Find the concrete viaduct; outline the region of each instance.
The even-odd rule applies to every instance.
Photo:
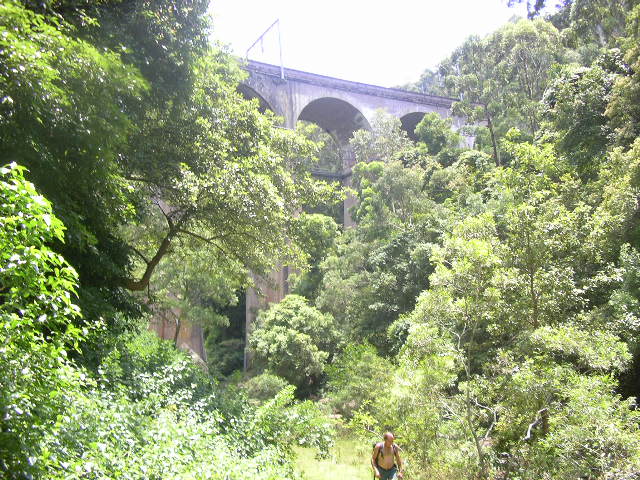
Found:
[[[331,134],[341,150],[343,173],[337,176],[349,185],[351,171],[354,161],[349,145],[349,140],[355,131],[361,129],[369,129],[375,113],[381,109],[399,118],[403,129],[414,139],[414,129],[426,112],[435,112],[444,117],[451,117],[451,107],[455,99],[430,95],[393,88],[388,88],[339,79],[249,60],[244,67],[249,76],[238,88],[245,98],[258,100],[261,110],[270,110],[283,119],[284,127],[294,129],[299,120],[312,122]],[[288,292],[288,267],[271,274],[269,279],[255,278],[257,289],[249,289],[246,298],[246,331],[249,332],[258,310],[273,302],[279,302]],[[344,206],[345,227],[352,224],[348,211],[355,199],[346,199]],[[452,117],[454,129],[463,125],[465,119]]]
[[[369,128],[376,112],[381,109],[401,120],[402,127],[412,138],[416,126],[426,113],[435,112],[444,117],[450,117],[452,103],[456,100],[392,88],[388,88],[344,80],[249,60],[243,67],[249,74],[238,89],[245,98],[257,99],[262,110],[271,110],[282,119],[284,127],[294,129],[299,120],[312,122],[331,134],[340,149],[342,160],[342,172],[331,176],[340,179],[345,184],[350,184],[351,171],[354,161],[348,141],[356,130]],[[288,268],[284,267],[265,278],[254,276],[256,287],[248,290],[246,294],[246,333],[250,332],[258,311],[271,303],[280,301],[289,291],[288,278]],[[178,346],[190,352],[196,360],[206,361],[202,327],[185,321],[177,339]],[[154,318],[150,326],[162,338],[172,339],[175,333],[175,325],[162,318]],[[353,198],[345,200],[344,210],[345,228],[352,224],[348,210],[355,201]],[[463,125],[464,119],[453,117],[453,125],[456,129]],[[245,353],[245,369],[247,365],[247,357]]]
[[[342,173],[336,176],[348,182],[354,161],[348,141],[356,130],[369,129],[376,112],[380,109],[400,119],[403,128],[411,138],[415,139],[414,130],[426,112],[434,112],[444,117],[451,117],[451,105],[456,99],[430,95],[393,88],[388,88],[339,79],[249,60],[244,67],[249,76],[238,88],[245,98],[258,100],[261,110],[270,110],[283,119],[285,128],[295,129],[297,122],[301,120],[314,123],[332,135],[341,151],[343,163]],[[353,199],[348,199],[344,206],[345,227],[352,225],[348,211],[353,203]],[[464,124],[464,118],[452,117],[453,127],[457,129]]]
[[[412,136],[415,128],[426,112],[435,112],[444,117],[449,117],[452,103],[455,99],[423,94],[394,88],[388,88],[334,78],[291,69],[282,69],[278,66],[249,60],[244,68],[250,75],[238,88],[246,98],[257,98],[262,108],[269,109],[284,119],[284,125],[288,128],[295,128],[298,119],[312,122],[334,135],[339,142],[347,143],[355,130],[369,127],[376,111],[382,109],[400,119],[405,130]],[[462,119],[454,119],[454,126],[460,127]]]

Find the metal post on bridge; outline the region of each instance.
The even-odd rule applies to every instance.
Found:
[[[282,42],[281,37],[280,22],[279,17],[261,34],[247,50],[245,56],[247,61],[249,57],[249,53],[258,43],[263,44],[263,40],[265,36],[273,27],[277,25],[277,29],[279,50],[280,69],[281,79],[285,80],[284,68],[282,54]]]

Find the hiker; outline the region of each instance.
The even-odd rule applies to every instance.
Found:
[[[403,464],[399,452],[399,448],[394,442],[394,435],[390,432],[386,432],[383,436],[384,442],[377,443],[374,447],[371,463],[374,473],[374,477],[383,480],[396,480],[398,477],[403,479]]]

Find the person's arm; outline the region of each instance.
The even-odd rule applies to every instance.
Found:
[[[400,448],[396,446],[395,451],[395,455],[398,468],[398,475],[401,479],[403,476],[403,464],[402,460],[400,456]]]
[[[371,465],[374,471],[374,474],[376,478],[380,478],[380,473],[377,467],[377,458],[379,450],[379,446],[376,444],[374,448],[371,460]]]

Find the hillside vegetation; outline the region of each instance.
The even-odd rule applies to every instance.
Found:
[[[303,122],[296,131],[279,128],[279,119],[236,90],[245,73],[224,46],[210,44],[206,1],[3,1],[0,5],[0,414],[0,477],[10,479],[265,479],[368,478],[370,446],[388,429],[396,434],[410,479],[634,479],[640,476],[640,421],[636,401],[640,386],[640,4],[635,0],[565,0],[557,7],[528,1],[531,19],[515,19],[484,38],[471,37],[408,89],[456,98],[452,113],[468,120],[460,131],[436,114],[426,114],[409,139],[399,120],[380,110],[369,130],[355,131],[349,142],[356,159],[349,190],[312,178],[311,169],[340,170],[341,151],[331,135]],[[244,293],[257,277],[289,264],[291,294],[260,312],[244,345]],[[203,326],[206,336],[207,366],[147,330],[151,317]],[[357,226],[343,229],[340,206],[347,193],[358,199],[350,214]],[[251,355],[250,370],[241,371],[244,347]]]

